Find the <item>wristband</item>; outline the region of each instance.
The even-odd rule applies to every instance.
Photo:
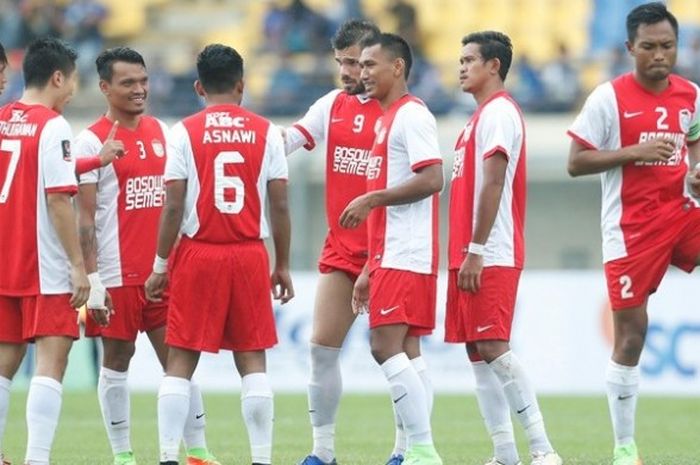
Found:
[[[102,288],[104,287],[100,279],[99,274],[98,272],[94,272],[87,275],[88,280],[90,284],[91,288]]]
[[[485,245],[472,242],[470,242],[468,246],[468,253],[480,256],[483,256],[484,254],[485,249]]]
[[[155,258],[153,266],[153,272],[159,274],[165,274],[167,271],[168,260],[166,257],[165,259],[160,257],[161,256],[156,255]]]

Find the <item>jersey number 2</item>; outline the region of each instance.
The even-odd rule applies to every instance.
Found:
[[[0,151],[10,153],[10,160],[5,178],[0,191],[0,203],[6,203],[19,160],[21,151],[21,141],[17,140],[2,140],[0,144]]]
[[[225,173],[225,164],[231,164],[242,163],[245,161],[242,155],[237,151],[225,151],[219,153],[215,158],[214,166],[215,172],[215,206],[221,213],[228,214],[237,214],[241,212],[244,206],[245,189],[243,180],[238,176],[227,176]],[[235,189],[235,196],[233,201],[226,201],[224,195],[225,189]]]
[[[628,299],[634,297],[634,293],[631,291],[632,283],[632,278],[628,275],[623,275],[619,278],[619,282],[622,287],[620,291],[622,299]]]

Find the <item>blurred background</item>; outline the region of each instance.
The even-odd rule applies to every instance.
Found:
[[[0,0],[0,39],[10,54],[11,79],[0,103],[17,98],[22,90],[21,64],[23,49],[34,37],[50,34],[68,39],[80,52],[81,87],[66,113],[76,133],[96,119],[106,106],[97,86],[94,59],[103,48],[127,44],[145,55],[150,78],[149,112],[169,123],[199,110],[202,104],[193,91],[195,56],[206,43],[219,42],[233,46],[245,57],[246,89],[244,105],[285,127],[300,117],[314,101],[337,85],[337,71],[329,41],[339,24],[350,18],[367,18],[377,23],[382,30],[399,33],[411,43],[415,57],[409,88],[436,113],[445,172],[450,173],[455,140],[476,104],[458,89],[457,75],[462,36],[478,30],[493,29],[507,33],[513,40],[515,57],[506,85],[526,111],[528,161],[527,261],[516,314],[531,324],[515,325],[514,346],[532,369],[538,388],[550,392],[600,392],[604,384],[603,371],[611,345],[611,326],[602,268],[599,216],[600,188],[597,175],[572,180],[566,173],[569,139],[565,134],[587,94],[600,82],[632,69],[625,47],[625,16],[640,0],[11,0]],[[326,232],[324,200],[325,155],[320,147],[310,154],[302,150],[290,157],[290,193],[293,227],[292,257],[298,296],[287,308],[276,307],[280,347],[272,352],[271,377],[279,377],[277,386],[304,391],[307,347],[316,275],[316,260]],[[697,278],[671,273],[660,294],[652,299],[653,320],[642,365],[647,388],[659,393],[700,393],[700,316],[684,298],[697,290]],[[677,72],[700,83],[700,0],[668,0],[667,5],[680,21],[680,44]],[[435,371],[450,374],[437,388],[460,390],[471,383],[462,348],[442,344],[441,324],[445,292],[439,291],[437,334],[426,340],[427,354]],[[383,382],[367,353],[365,321],[350,337],[346,369],[352,374],[349,389],[383,388]],[[81,344],[82,350],[74,353],[66,383],[84,387],[94,382],[95,347]],[[131,374],[134,387],[155,389],[161,373],[150,351],[138,351]],[[208,387],[218,388],[237,384],[234,374],[221,385],[214,381],[231,367],[228,359],[207,359],[200,369]],[[441,199],[441,231],[443,252],[446,244],[447,188]],[[569,363],[573,360],[587,360],[583,365]]]

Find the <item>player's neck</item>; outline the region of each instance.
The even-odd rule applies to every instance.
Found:
[[[19,101],[24,104],[29,105],[41,105],[51,109],[53,109],[55,105],[55,98],[43,89],[27,88],[29,89],[25,89]]]
[[[502,81],[498,80],[492,80],[494,81],[487,82],[482,88],[472,93],[478,105],[481,105],[489,99],[496,93],[504,91],[505,87]]]
[[[133,114],[121,112],[113,108],[109,108],[105,115],[108,120],[112,122],[119,121],[119,125],[128,129],[135,129],[138,125],[140,121],[142,114]]]
[[[633,75],[635,80],[641,87],[650,92],[654,94],[660,94],[668,88],[670,82],[668,77],[662,80],[651,80],[645,79],[641,76],[634,70]]]
[[[381,107],[385,111],[394,103],[400,99],[408,93],[407,85],[404,82],[402,85],[398,85],[394,86],[384,98],[379,101]]]
[[[225,105],[233,105],[240,106],[242,99],[242,95],[235,93],[228,93],[226,94],[207,94],[205,99],[206,101],[206,106]]]

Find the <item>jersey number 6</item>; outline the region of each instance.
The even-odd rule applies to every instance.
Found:
[[[225,164],[243,163],[245,161],[242,155],[237,151],[225,151],[219,153],[215,158],[214,168],[215,172],[215,184],[214,189],[215,205],[220,212],[226,214],[236,214],[240,213],[244,206],[244,200],[245,192],[243,180],[238,176],[227,176],[225,173]],[[224,195],[225,189],[235,189],[234,201],[226,201]]]

